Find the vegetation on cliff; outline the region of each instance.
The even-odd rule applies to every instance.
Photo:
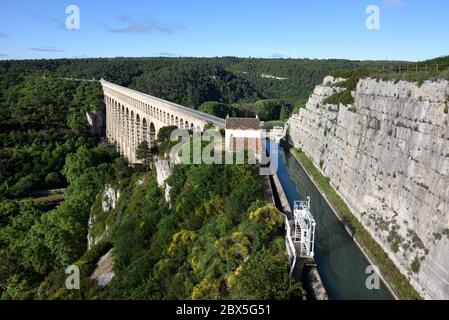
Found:
[[[0,212],[0,295],[1,299],[97,299],[101,298],[180,299],[232,298],[245,299],[285,299],[298,297],[302,293],[297,284],[291,283],[281,229],[282,220],[279,212],[262,199],[261,182],[254,168],[249,166],[177,166],[170,180],[172,205],[166,204],[163,190],[157,186],[155,172],[145,173],[144,168],[130,168],[112,147],[102,142],[88,130],[85,112],[97,109],[101,97],[99,83],[36,75],[2,76],[1,101],[3,106],[0,112],[2,124],[0,133],[2,148],[0,172],[2,177]],[[98,260],[113,247],[115,277],[108,288],[103,289],[90,279]],[[65,186],[65,201],[56,207],[42,205],[31,199],[34,191]],[[102,191],[105,185],[115,185],[120,188],[122,196],[115,210],[105,213],[102,209]],[[75,263],[81,269],[81,290],[69,291],[65,289],[65,268]],[[165,153],[171,146],[167,139],[173,127],[167,127],[159,132],[157,149],[143,152],[142,156],[152,158],[157,151]],[[88,220],[91,214],[97,217],[90,230],[92,236],[102,236],[109,227],[108,236],[87,251]]]
[[[334,77],[346,79],[337,85],[344,89],[328,98],[323,102],[326,104],[339,104],[348,105],[354,103],[354,99],[350,93],[356,89],[359,80],[365,78],[371,78],[384,80],[401,81],[399,80],[413,82],[421,85],[428,80],[435,80],[444,79],[449,80],[449,56],[411,64],[412,63],[399,64],[396,66],[392,65],[389,67],[383,65],[384,69],[376,68],[361,68],[334,70],[328,74]]]
[[[263,200],[260,178],[252,166],[180,165],[175,167],[168,182],[171,187],[171,207],[165,202],[164,193],[157,185],[155,172],[135,174],[132,178],[117,180],[112,184],[119,185],[123,193],[115,210],[97,217],[95,224],[109,225],[108,235],[75,264],[81,267],[83,278],[81,290],[75,292],[66,290],[59,281],[65,277],[63,271],[54,271],[41,286],[40,292],[45,292],[39,298],[126,299],[290,299],[300,297],[302,292],[298,284],[290,280],[284,240],[281,234],[282,216],[276,208]],[[115,276],[108,288],[103,289],[88,279],[93,270],[92,262],[111,248],[113,252]],[[93,206],[101,214],[101,202],[103,198],[101,192]]]

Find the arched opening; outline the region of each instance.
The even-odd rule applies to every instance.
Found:
[[[146,141],[150,142],[148,132],[148,124],[146,118],[143,118],[142,125],[142,141]]]
[[[167,120],[166,116],[167,116],[166,112],[163,112],[163,123],[166,124],[167,124]]]
[[[184,123],[183,119],[180,119],[179,122],[179,124],[177,125],[179,129],[183,129],[184,125]]]
[[[175,118],[174,126],[178,127],[179,125],[178,117]]]
[[[128,147],[129,145],[129,136],[130,138],[129,130],[130,126],[129,121],[129,110],[130,109],[126,108],[125,119],[125,138],[124,136],[125,141],[124,146]],[[124,147],[123,149],[123,155],[124,153]]]
[[[141,123],[140,115],[138,114],[136,114],[136,146],[137,146],[142,142],[141,129]]]
[[[190,128],[188,121],[185,121],[184,129],[187,130],[189,130],[189,126]]]
[[[129,139],[130,137],[130,142],[131,150],[134,150],[135,144],[135,118],[134,113],[135,112],[131,111],[130,118],[130,134]]]
[[[174,125],[174,117],[175,116],[171,115],[170,125],[172,125],[170,126]]]
[[[116,140],[117,140],[118,149],[120,150],[122,146],[121,142],[122,130],[122,111],[121,113],[122,106],[119,102],[118,105],[116,112],[117,118],[116,117],[117,125],[117,136]]]
[[[150,145],[153,145],[155,143],[156,139],[156,130],[154,125],[151,121],[149,130],[150,138]]]
[[[190,126],[190,130],[193,131],[194,131],[194,126],[193,122]]]
[[[122,154],[122,150],[125,146],[123,142],[126,134],[126,120],[125,109],[124,105],[122,105],[120,110],[121,116],[121,120],[120,125],[121,129],[120,133],[120,139],[119,139],[121,146],[120,151]]]

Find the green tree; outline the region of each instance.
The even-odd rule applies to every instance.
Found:
[[[157,138],[157,142],[161,143],[164,142],[168,142],[170,141],[170,137],[172,132],[178,128],[175,126],[166,126],[164,127],[163,127],[159,130]]]
[[[234,117],[235,117],[239,115],[238,109],[234,108],[228,104],[214,101],[209,101],[204,103],[200,106],[198,110],[202,112],[210,114],[217,117],[224,118],[228,115]]]
[[[263,250],[254,255],[238,274],[234,286],[231,291],[233,299],[268,300],[286,300],[299,297],[301,293],[299,285],[289,277],[288,270],[288,263],[284,254],[274,254],[268,250]]]
[[[152,158],[152,155],[151,150],[147,141],[145,140],[144,140],[137,146],[136,153],[136,158],[139,160],[143,161],[144,164],[148,172]]]

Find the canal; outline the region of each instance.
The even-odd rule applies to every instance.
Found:
[[[368,290],[366,286],[366,280],[369,275],[365,272],[370,264],[340,222],[297,161],[290,153],[278,147],[278,175],[287,197],[292,207],[295,200],[306,200],[307,196],[311,196],[311,212],[317,222],[315,244],[315,258],[319,272],[330,299],[335,300],[391,300],[393,296],[382,281],[379,289]]]

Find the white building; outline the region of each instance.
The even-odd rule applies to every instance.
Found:
[[[258,117],[254,118],[232,118],[228,116],[225,120],[225,142],[226,150],[231,151],[241,151],[245,150],[254,152],[259,160],[263,153],[263,146],[262,142],[263,136],[263,131],[261,127],[262,124]]]

